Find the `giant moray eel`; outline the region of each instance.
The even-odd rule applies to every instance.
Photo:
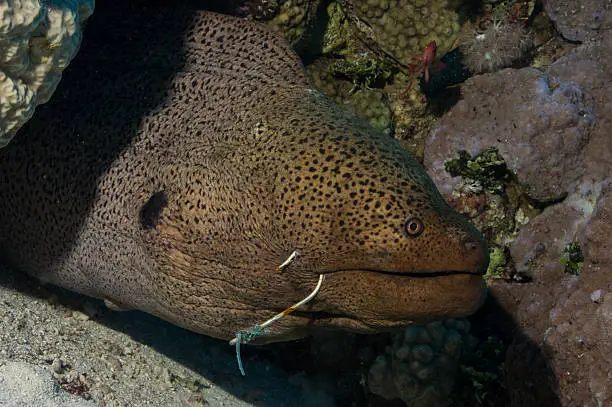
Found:
[[[311,293],[321,273],[326,276],[320,291],[311,302],[271,326],[259,343],[298,338],[318,328],[339,328],[359,332],[375,332],[397,326],[471,314],[480,306],[486,293],[482,278],[489,256],[483,237],[468,222],[449,207],[419,164],[397,142],[334,105],[311,85],[300,62],[281,37],[254,23],[185,7],[110,0],[100,4],[87,29],[83,48],[68,70],[53,100],[41,108],[8,147],[0,150],[0,251],[8,263],[42,280],[103,300],[117,307],[140,309],[199,333],[229,340],[239,331],[262,322]],[[276,268],[296,249],[300,255],[282,271]]]

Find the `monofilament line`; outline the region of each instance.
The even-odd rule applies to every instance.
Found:
[[[234,338],[230,341],[230,345],[235,345],[236,349],[236,355],[240,372],[244,377],[246,374],[242,362],[240,352],[240,345],[245,344],[264,334],[267,327],[276,321],[292,312],[296,309],[308,303],[317,295],[320,290],[325,277],[323,274],[320,274],[318,282],[314,290],[306,297],[297,303],[282,311],[263,323],[255,326],[247,330],[239,331]],[[286,261],[277,268],[279,269],[283,268],[293,260],[298,253],[294,251],[287,261]]]

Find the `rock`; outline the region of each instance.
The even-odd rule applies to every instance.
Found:
[[[606,28],[612,27],[612,16],[610,13],[610,2],[606,0],[549,0],[543,2],[544,8],[549,17],[554,21],[558,29],[564,38],[570,41],[576,41],[583,42],[590,40],[599,35]]]
[[[597,303],[601,302],[602,298],[602,290],[600,289],[597,290],[592,292],[590,296],[590,297],[592,301]]]
[[[516,174],[520,183],[529,189],[529,193],[533,198],[543,200],[554,199],[565,195],[583,171],[579,153],[588,143],[596,117],[591,96],[577,83],[566,81],[551,86],[550,78],[536,69],[527,68],[519,70],[507,69],[495,73],[472,77],[462,87],[463,99],[444,116],[426,143],[424,164],[437,183],[442,193],[448,195],[461,179],[452,177],[445,171],[444,162],[458,157],[458,152],[464,150],[473,156],[488,147],[496,147],[511,171]]]
[[[530,69],[506,70],[493,74],[473,77],[462,86],[463,99],[442,118],[425,146],[425,165],[443,194],[449,195],[462,181],[445,173],[444,162],[456,158],[461,149],[473,156],[488,147],[496,148],[518,180],[532,198],[552,203],[555,198],[559,200],[523,225],[510,245],[510,257],[516,269],[531,278],[527,283],[492,283],[489,290],[519,328],[513,333],[505,361],[506,387],[510,393],[510,406],[554,405],[567,406],[612,406],[612,337],[611,333],[612,250],[610,238],[612,234],[612,147],[609,130],[612,118],[612,39],[609,35],[600,40],[585,43],[552,64],[545,73]]]

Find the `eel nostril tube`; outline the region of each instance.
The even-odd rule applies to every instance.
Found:
[[[485,274],[489,262],[488,255],[488,250],[486,244],[473,235],[469,234],[462,239],[463,251],[468,268],[471,269],[479,274]]]
[[[468,252],[470,252],[477,249],[478,247],[478,245],[476,241],[471,238],[468,238],[464,243],[465,247]]]

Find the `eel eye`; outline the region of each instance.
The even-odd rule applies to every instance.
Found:
[[[420,235],[423,231],[424,230],[424,226],[422,222],[419,218],[413,217],[407,220],[405,224],[405,231],[409,237],[416,237]]]

